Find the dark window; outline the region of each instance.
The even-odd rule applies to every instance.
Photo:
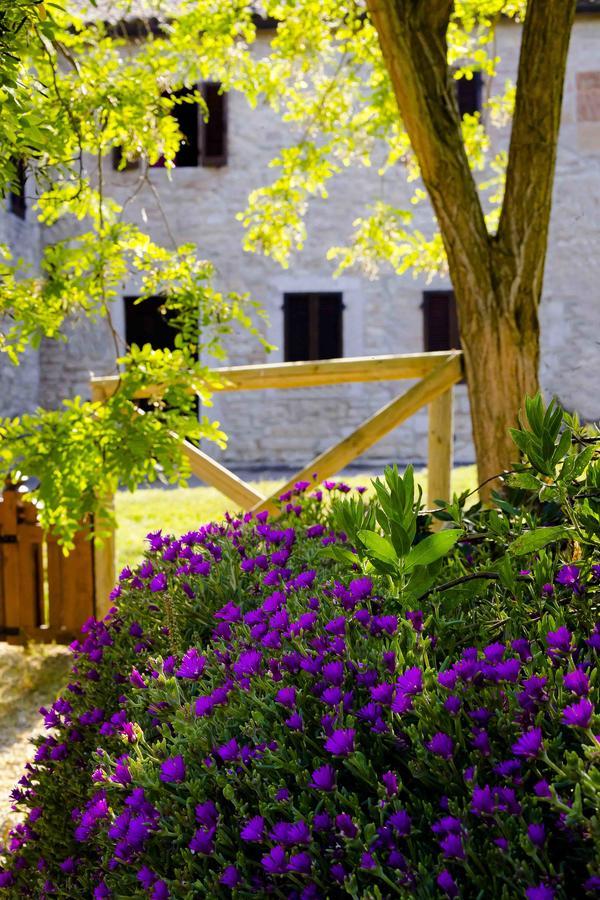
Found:
[[[456,81],[457,96],[459,111],[461,118],[466,114],[472,115],[481,110],[482,104],[482,79],[481,72],[478,71],[473,73],[472,78],[468,79],[463,77]]]
[[[424,348],[426,352],[460,349],[460,341],[454,292],[450,290],[433,290],[423,292],[424,334]]]
[[[148,343],[155,349],[174,349],[176,330],[169,325],[167,316],[163,313],[163,305],[164,301],[162,297],[149,297],[138,303],[138,297],[127,295],[124,299],[125,307],[125,338],[128,345],[136,344],[141,347]]]
[[[341,293],[285,293],[284,298],[284,361],[296,361],[339,358],[343,356],[343,306]]]
[[[208,118],[206,122],[201,115],[198,103],[189,101],[177,103],[171,110],[172,117],[176,119],[182,138],[181,143],[174,160],[175,168],[206,167],[219,167],[227,164],[227,96],[219,92],[222,84],[215,82],[207,82],[202,85],[201,92],[208,110]],[[117,147],[113,149],[113,168],[118,170],[122,160],[122,149]],[[192,94],[194,89],[186,89],[173,93],[174,98],[181,99]],[[139,164],[139,160],[131,160],[126,163],[124,170],[135,169]],[[152,167],[161,169],[166,163],[162,156]]]
[[[206,167],[220,167],[227,164],[227,96],[221,92],[221,84],[216,82],[207,82],[202,85],[202,94],[208,110],[208,119],[202,122],[201,144],[200,148],[202,165]]]
[[[22,219],[26,218],[26,196],[25,192],[26,186],[26,165],[24,160],[21,159],[17,161],[13,161],[15,168],[15,174],[9,194],[9,206],[10,212]]]

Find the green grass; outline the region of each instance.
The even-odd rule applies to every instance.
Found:
[[[162,528],[165,533],[180,534],[221,517],[233,504],[213,488],[206,487],[168,489],[140,489],[133,493],[119,492],[116,498],[117,534],[117,572],[126,564],[135,564],[143,552],[145,536],[148,532]],[[466,466],[454,469],[452,489],[456,493],[476,487],[476,466]],[[366,472],[343,479],[352,486],[367,485],[378,472]],[[254,487],[263,493],[269,494],[277,488],[279,481],[262,481],[253,483]],[[416,478],[426,496],[427,484],[427,470],[418,471]]]

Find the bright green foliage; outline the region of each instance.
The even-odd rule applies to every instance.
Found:
[[[42,523],[57,525],[61,538],[69,543],[76,520],[102,507],[101,498],[118,482],[133,483],[161,472],[171,480],[186,472],[168,429],[224,439],[215,426],[194,423],[188,399],[177,409],[183,383],[200,385],[207,401],[206,371],[197,363],[198,348],[218,358],[223,335],[236,325],[252,328],[252,304],[245,296],[222,296],[213,290],[211,265],[199,259],[193,246],[166,248],[155,245],[141,229],[127,221],[127,212],[106,195],[102,162],[116,147],[122,150],[122,165],[139,158],[141,174],[134,191],[143,186],[148,166],[163,156],[167,172],[172,168],[181,137],[173,113],[175,103],[203,100],[198,93],[183,99],[175,93],[205,80],[220,80],[225,91],[240,90],[251,104],[266,103],[290,125],[290,140],[273,161],[276,176],[270,185],[254,189],[241,216],[246,228],[246,249],[267,253],[284,266],[305,241],[305,216],[312,198],[325,198],[338,173],[353,165],[373,169],[374,188],[344,244],[328,251],[341,270],[359,264],[373,277],[384,259],[399,273],[408,269],[431,276],[447,268],[442,241],[433,220],[428,231],[412,227],[413,210],[426,196],[417,181],[419,169],[399,116],[374,29],[365,13],[364,0],[265,0],[260,9],[280,22],[267,51],[255,49],[257,30],[248,1],[183,0],[177,4],[153,4],[162,25],[139,39],[126,39],[117,22],[132,11],[130,0],[114,0],[109,5],[109,25],[95,2],[0,0],[0,192],[4,194],[17,183],[17,160],[27,160],[30,184],[35,181],[40,220],[74,237],[58,240],[45,249],[40,273],[30,271],[1,247],[0,348],[16,364],[24,351],[45,339],[62,340],[62,327],[71,316],[107,320],[124,279],[133,274],[141,285],[141,297],[160,294],[180,331],[175,355],[120,346],[115,331],[115,357],[122,357],[126,373],[118,400],[100,411],[78,400],[58,412],[2,423],[2,469],[32,474],[44,481]],[[494,77],[497,65],[493,31],[501,15],[517,18],[524,14],[525,2],[456,2],[450,26],[448,57],[458,79],[480,71]],[[506,123],[514,102],[514,85],[493,85],[482,115],[464,116],[463,133],[467,154],[487,201],[489,228],[494,230],[503,193],[505,156],[492,153],[489,128]],[[406,210],[377,199],[377,178],[405,178],[415,187]],[[159,381],[166,387],[142,423],[130,407],[135,380],[139,387]],[[123,454],[106,453],[106,445],[117,433],[134,445]],[[84,439],[58,445],[58,435],[67,435],[75,417]],[[55,470],[59,459],[69,489]],[[155,441],[154,428],[167,428]]]

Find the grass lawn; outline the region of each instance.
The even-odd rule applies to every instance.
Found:
[[[140,489],[133,493],[119,492],[116,498],[116,514],[118,523],[117,538],[117,572],[127,564],[134,564],[143,552],[145,536],[148,532],[162,528],[165,533],[180,534],[213,520],[221,518],[227,509],[231,509],[232,503],[213,488],[207,487],[164,489]],[[476,487],[476,466],[465,466],[454,469],[452,489],[457,493]],[[378,474],[365,472],[343,479],[352,486],[368,485],[371,478]],[[270,481],[254,482],[255,489],[269,494],[282,482]],[[427,471],[423,470],[417,474],[417,480],[422,486],[425,495],[427,487]]]

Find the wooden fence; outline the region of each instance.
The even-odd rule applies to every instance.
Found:
[[[242,391],[268,389],[291,389],[360,382],[380,382],[405,379],[417,381],[405,392],[387,404],[341,441],[319,455],[270,496],[264,496],[228,469],[184,439],[182,444],[193,474],[216,488],[243,510],[274,510],[278,496],[291,488],[298,480],[311,480],[314,473],[319,481],[335,475],[391,431],[426,405],[429,409],[428,479],[428,502],[449,496],[452,465],[453,423],[453,386],[463,378],[462,352],[452,351],[430,353],[230,367],[214,370],[220,382],[214,386],[216,391]],[[95,549],[96,596],[106,599],[114,580],[114,541],[110,540]],[[119,376],[91,379],[92,398],[101,401],[111,396],[118,388]],[[151,397],[160,388],[149,386],[135,396],[140,399]]]
[[[0,497],[0,639],[13,643],[22,643],[28,640],[67,642],[78,636],[83,622],[96,613],[94,579],[94,556],[92,543],[83,530],[75,536],[75,549],[66,557],[55,539],[45,534],[38,523],[36,508],[14,487],[8,487]]]

